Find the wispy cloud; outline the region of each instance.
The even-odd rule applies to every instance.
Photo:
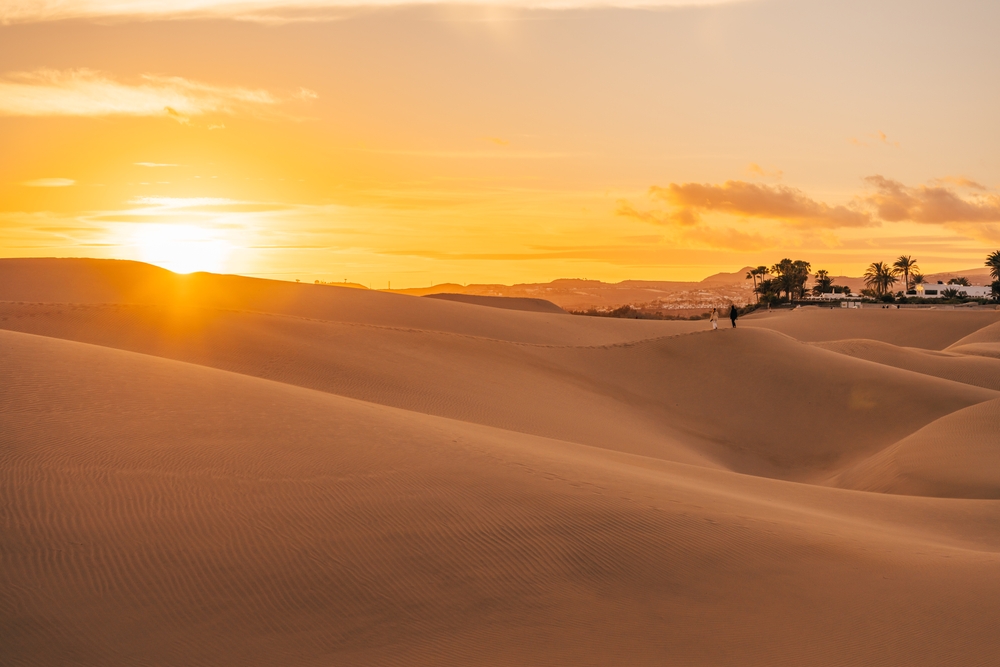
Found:
[[[952,185],[960,188],[964,188],[985,191],[989,189],[984,185],[978,182],[963,176],[946,176],[934,179],[933,182],[938,185]]]
[[[31,187],[42,187],[46,188],[61,187],[67,187],[75,185],[75,180],[66,178],[42,178],[26,181],[21,183],[22,186]]]
[[[185,16],[227,17],[264,22],[279,22],[293,20],[329,20],[338,16],[323,13],[323,11],[347,8],[386,7],[404,4],[446,4],[446,0],[169,0],[15,0],[0,3],[0,23],[34,22],[78,18],[134,17],[151,18]],[[554,9],[566,9],[582,7],[630,7],[718,5],[740,0],[480,0],[476,5],[492,7],[516,7]]]
[[[779,245],[777,239],[763,235],[758,232],[746,232],[730,227],[723,227],[719,228],[701,225],[684,231],[682,235],[683,240],[691,244],[717,249],[724,249],[740,251],[754,251],[777,247]]]
[[[873,134],[867,135],[868,139],[878,143],[896,148],[900,148],[900,142],[889,140],[888,136],[883,131],[879,130]],[[861,140],[856,137],[851,137],[847,141],[856,147],[866,148],[870,145],[867,141]]]
[[[190,117],[212,114],[256,113],[281,104],[282,99],[265,90],[213,85],[179,77],[168,77],[150,74],[142,75],[137,83],[131,84],[118,81],[103,73],[88,69],[60,70],[43,69],[30,72],[10,73],[0,78],[0,115],[15,116],[152,116],[171,117],[183,121]]]
[[[698,216],[689,209],[682,209],[675,211],[667,212],[651,210],[647,211],[637,209],[625,199],[617,201],[616,216],[628,217],[658,225],[694,226],[700,221]]]
[[[361,152],[384,155],[391,155],[405,157],[444,159],[506,160],[540,160],[574,158],[585,156],[586,153],[534,151],[482,150],[417,150],[395,149],[354,149]]]
[[[177,167],[180,165],[168,163],[141,162],[136,162],[135,165],[144,167],[153,168]]]
[[[766,178],[773,178],[780,180],[783,176],[783,171],[779,169],[773,169],[769,170],[756,163],[750,163],[746,169],[748,175]]]

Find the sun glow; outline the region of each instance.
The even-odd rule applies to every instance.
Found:
[[[136,230],[133,239],[141,260],[180,273],[190,273],[198,271],[223,272],[232,247],[230,243],[214,230],[186,224],[144,223]]]

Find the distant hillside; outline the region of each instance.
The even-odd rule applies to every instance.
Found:
[[[952,278],[961,277],[967,277],[972,285],[988,285],[992,283],[992,279],[988,268],[984,267],[958,271],[929,274],[924,276],[926,282],[935,283],[939,281],[946,283]]]
[[[565,314],[566,312],[551,301],[535,298],[485,296],[466,294],[441,293],[425,295],[425,298],[439,299],[464,303],[495,308],[533,312],[539,312]]]
[[[495,284],[473,284],[465,286],[449,283],[423,288],[391,290],[395,293],[423,296],[438,294],[467,295],[546,300],[565,310],[579,310],[613,308],[623,305],[647,304],[654,308],[674,309],[681,308],[708,308],[736,303],[747,303],[753,298],[752,282],[744,278],[750,268],[746,267],[734,273],[719,273],[700,281],[654,281],[628,280],[617,283],[605,283],[597,280],[575,279],[559,279],[546,283],[505,285]]]

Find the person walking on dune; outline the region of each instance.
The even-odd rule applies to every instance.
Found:
[[[736,321],[738,317],[738,312],[737,308],[735,304],[731,304],[730,311],[729,315],[732,323],[732,328],[736,328]]]
[[[718,320],[719,318],[717,309],[713,308],[711,313],[710,320],[713,331],[718,329]]]

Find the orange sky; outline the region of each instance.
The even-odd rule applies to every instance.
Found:
[[[173,268],[407,287],[443,282],[529,282],[561,277],[686,279],[795,256],[834,273],[860,274],[869,262],[913,254],[925,272],[978,266],[1000,243],[1000,47],[995,37],[1000,5],[980,2],[742,2],[724,3],[478,2],[474,6],[308,1],[289,9],[289,2],[29,0],[0,5],[0,256],[84,256],[140,259]]]

